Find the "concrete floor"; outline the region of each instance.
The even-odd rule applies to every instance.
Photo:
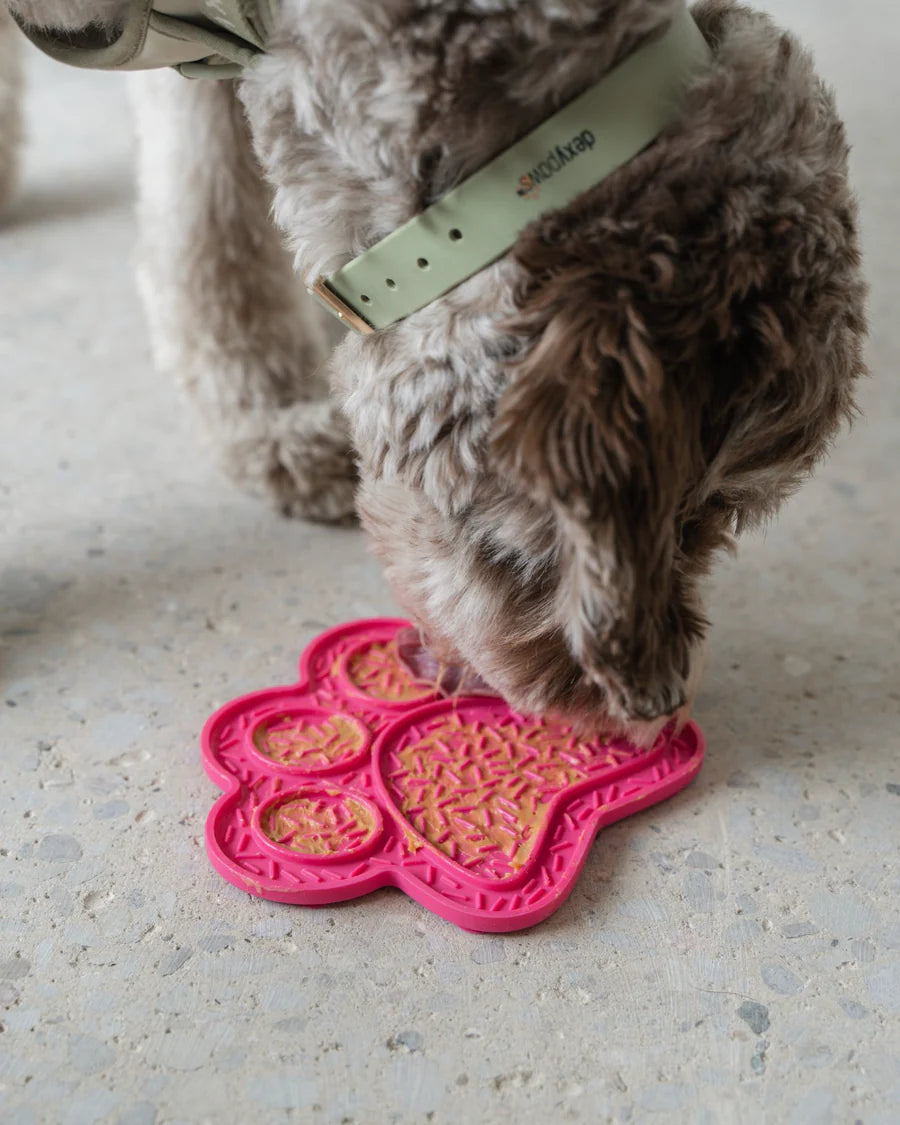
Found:
[[[766,536],[753,537],[716,574],[708,681],[696,708],[710,747],[700,781],[670,802],[601,833],[569,903],[534,931],[502,938],[467,935],[393,891],[318,912],[254,900],[220,880],[204,857],[203,823],[217,792],[201,770],[196,739],[205,716],[229,697],[292,677],[299,648],[325,625],[393,608],[360,534],[281,521],[225,484],[201,449],[173,388],[153,374],[133,284],[129,129],[121,81],[31,60],[31,135],[24,192],[0,232],[0,583],[1,839],[0,858],[0,1119],[13,1125],[283,1121],[337,1123],[670,1122],[894,1125],[900,1118],[900,907],[897,853],[900,805],[900,524],[896,496],[900,441],[897,106],[900,102],[900,18],[890,0],[788,0],[768,5],[813,43],[850,123],[872,283],[871,379],[863,394],[864,418]]]

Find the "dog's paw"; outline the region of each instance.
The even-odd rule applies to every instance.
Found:
[[[247,416],[225,444],[226,467],[233,478],[253,491],[265,494],[283,515],[329,523],[346,523],[354,520],[357,473],[355,460],[344,420],[335,406],[326,401],[298,403],[284,409]]]

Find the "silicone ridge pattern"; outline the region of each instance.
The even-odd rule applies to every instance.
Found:
[[[385,886],[398,887],[427,909],[471,932],[508,932],[533,926],[552,914],[568,897],[599,829],[677,793],[697,775],[703,760],[704,738],[695,723],[664,732],[650,750],[640,750],[623,740],[580,739],[561,721],[520,716],[496,696],[445,698],[427,684],[416,682],[400,661],[393,641],[407,621],[381,618],[341,625],[318,636],[301,655],[299,683],[251,693],[225,705],[208,720],[201,735],[203,764],[210,779],[224,791],[211,810],[206,825],[206,847],[214,868],[234,886],[269,900],[313,906],[353,899]]]

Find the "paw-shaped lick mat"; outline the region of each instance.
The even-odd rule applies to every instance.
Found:
[[[701,766],[704,744],[700,729],[691,722],[677,736],[667,731],[650,750],[639,750],[623,740],[582,740],[563,722],[522,717],[495,696],[441,697],[430,685],[416,681],[399,658],[396,637],[408,622],[380,619],[342,625],[319,636],[301,657],[299,684],[252,693],[226,705],[208,720],[201,739],[206,772],[225,792],[210,812],[206,832],[208,855],[218,871],[237,887],[271,900],[318,906],[357,897],[382,886],[397,886],[427,908],[471,931],[512,931],[536,924],[557,909],[569,894],[598,829],[674,794],[692,780]]]

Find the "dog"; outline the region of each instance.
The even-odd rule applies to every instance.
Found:
[[[321,329],[294,298],[293,279],[329,277],[419,214],[672,26],[683,0],[298,0],[283,4],[264,56],[235,83],[191,83],[162,72],[137,77],[134,94],[141,145],[142,286],[159,363],[180,376],[219,435],[233,472],[269,490],[291,514],[343,520],[354,504],[398,599],[439,661],[463,666],[521,711],[562,715],[582,728],[631,731],[646,740],[690,704],[705,632],[701,581],[735,535],[769,518],[810,472],[853,411],[854,384],[864,372],[865,294],[845,134],[832,97],[802,46],[763,14],[729,0],[702,0],[691,10],[711,57],[687,82],[676,113],[652,143],[562,207],[552,208],[522,230],[511,249],[441,296],[380,332],[346,335],[326,361],[331,399],[320,397]],[[34,23],[117,20],[115,0],[12,0],[18,16]]]

